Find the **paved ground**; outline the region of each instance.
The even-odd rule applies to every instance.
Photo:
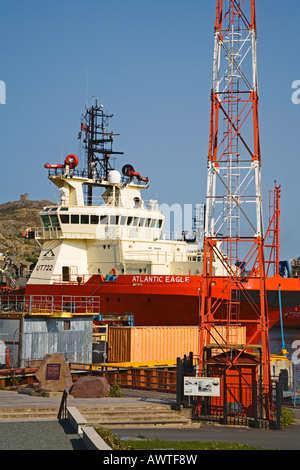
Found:
[[[211,426],[205,425],[197,429],[136,429],[132,430],[128,429],[116,429],[112,430],[121,438],[140,437],[151,439],[157,439],[171,441],[192,441],[209,442],[213,441],[218,442],[227,442],[244,444],[268,450],[300,450],[300,426],[298,425],[292,428],[284,430],[265,430],[259,429],[257,430],[239,427]]]
[[[164,393],[148,392],[133,390],[122,390],[122,398],[117,398],[109,397],[96,399],[76,398],[69,396],[68,403],[70,406],[81,407],[94,405],[109,406],[112,404],[137,403],[140,405],[146,405],[150,402],[155,403],[171,403],[175,402],[175,396]],[[0,391],[0,413],[2,408],[5,408],[31,406],[50,408],[59,409],[61,401],[61,397],[53,398],[34,396],[18,393],[14,391]]]
[[[81,437],[71,428],[67,420],[61,421],[54,421],[4,422],[0,423],[0,451],[4,450],[8,451],[15,450],[85,450]]]
[[[295,409],[296,424],[292,428],[284,430],[267,430],[217,426],[203,426],[198,429],[125,429],[113,430],[121,437],[132,437],[143,436],[153,439],[157,438],[166,440],[201,441],[238,442],[269,449],[288,450],[300,450],[300,409]],[[79,436],[69,427],[65,421],[49,420],[51,421],[42,421],[0,422],[0,450],[84,450]],[[122,398],[82,399],[70,399],[68,403],[80,410],[80,406],[91,405],[91,400],[94,405],[108,406],[112,404],[136,403],[140,405],[151,402],[158,403],[170,403],[174,401],[174,397],[169,395],[146,392],[124,391]],[[33,397],[8,391],[0,391],[0,414],[2,408],[36,406],[52,407],[59,410],[60,398]]]
[[[79,435],[75,433],[66,420],[59,421],[50,419],[46,421],[20,421],[16,422],[12,421],[0,422],[0,450],[69,450],[85,450],[81,439]],[[68,397],[68,405],[75,406],[79,411],[81,407],[95,405],[108,406],[127,403],[132,405],[137,404],[146,406],[149,402],[156,403],[171,403],[175,397],[164,394],[148,393],[146,395],[142,392],[124,390],[122,398],[81,399]],[[0,415],[2,410],[13,408],[26,408],[30,407],[47,408],[52,408],[58,412],[61,400],[61,398],[55,398],[35,397],[24,394],[20,394],[14,391],[0,391]]]

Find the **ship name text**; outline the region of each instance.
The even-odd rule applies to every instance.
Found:
[[[137,276],[133,276],[132,281],[134,283],[189,283],[190,279],[190,276],[174,276],[152,275],[148,275],[144,276],[136,275]]]

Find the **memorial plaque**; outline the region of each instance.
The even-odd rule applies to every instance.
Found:
[[[60,374],[61,364],[57,364],[51,363],[46,365],[46,380],[59,380],[60,376]]]
[[[70,389],[73,384],[71,372],[65,358],[62,353],[56,353],[52,354],[46,354],[38,370],[35,375],[40,384],[39,389],[42,391],[49,391],[54,392],[63,391],[66,389]]]

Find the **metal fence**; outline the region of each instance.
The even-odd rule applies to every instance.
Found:
[[[166,367],[125,367],[115,364],[114,366],[108,365],[90,366],[89,373],[93,375],[97,375],[106,378],[110,384],[114,383],[118,383],[120,387],[164,392],[176,394],[176,368]]]
[[[226,382],[226,374],[220,378],[220,396],[188,396],[184,395],[184,377],[197,377],[197,370],[195,366],[192,353],[187,357],[177,359],[177,396],[176,403],[178,412],[183,407],[191,407],[193,418],[202,421],[218,422],[220,424],[229,425],[244,425],[257,428],[281,428],[280,419],[281,411],[283,406],[295,406],[299,396],[296,389],[297,384],[294,380],[292,390],[285,374],[273,379],[272,390],[268,390],[259,383],[255,381],[251,384],[245,383],[241,380],[238,386],[228,385]]]

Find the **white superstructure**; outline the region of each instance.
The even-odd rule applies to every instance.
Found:
[[[59,205],[45,207],[40,214],[43,226],[36,231],[36,238],[44,243],[37,263],[28,283],[85,282],[91,275],[98,274],[109,275],[114,268],[118,274],[165,274],[192,275],[201,274],[202,264],[202,257],[198,250],[198,245],[185,242],[181,234],[180,240],[166,240],[163,231],[164,217],[159,209],[157,200],[143,201],[140,191],[149,185],[135,183],[133,177],[127,182],[122,182],[120,173],[115,171],[108,175],[108,180],[100,182],[76,175],[73,169],[67,168],[49,175],[49,179],[60,189],[61,196]],[[96,205],[85,204],[84,188],[87,184],[104,188],[102,204]]]
[[[49,179],[60,190],[60,199],[58,205],[45,207],[41,213],[42,228],[36,229],[35,236],[42,244],[40,256],[28,282],[30,284],[77,283],[86,282],[91,276],[100,274],[106,276],[112,273],[138,275],[202,275],[202,254],[199,250],[198,240],[185,240],[184,232],[168,237],[163,232],[164,218],[156,200],[144,201],[141,194],[142,190],[148,188],[148,178],[143,177],[129,164],[122,167],[122,174],[111,167],[110,158],[112,154],[123,154],[112,150],[114,134],[107,131],[108,118],[113,116],[104,113],[102,105],[98,106],[96,100],[96,105],[86,110],[79,135],[85,145],[86,155],[85,170],[77,171],[78,159],[75,155],[67,155],[64,164],[45,164],[49,171]],[[99,194],[99,201],[95,193]]]

